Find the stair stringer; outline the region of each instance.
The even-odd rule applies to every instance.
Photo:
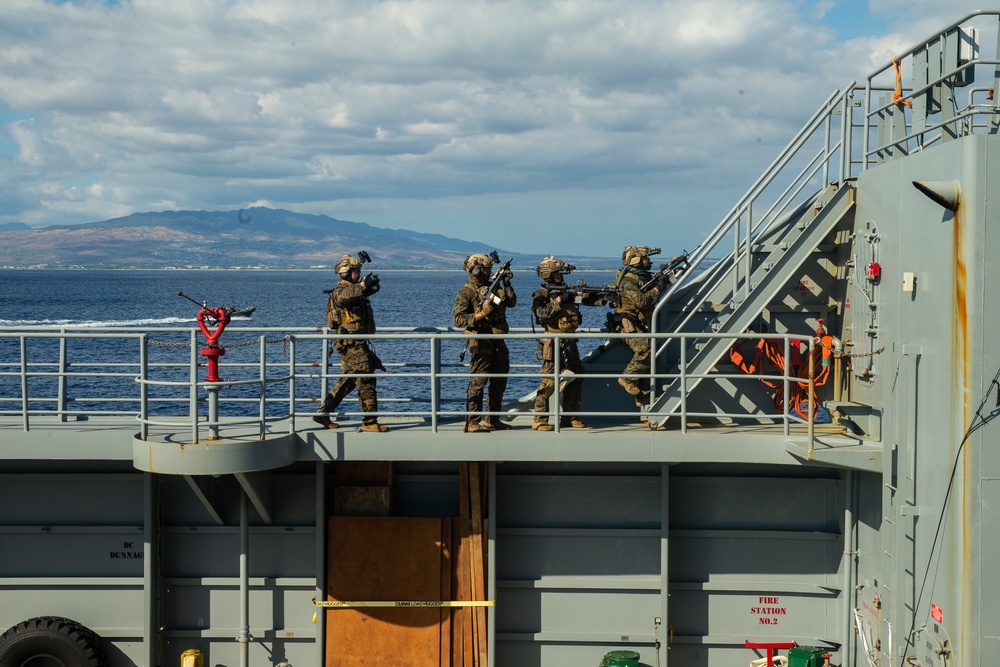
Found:
[[[697,291],[708,294],[707,300],[730,304],[730,310],[719,314],[712,333],[743,333],[788,283],[822,241],[853,208],[855,200],[855,189],[851,183],[840,186],[830,185],[836,191],[826,204],[817,210],[816,206],[809,206],[798,219],[790,220],[784,234],[765,259],[757,263],[750,278],[752,289],[742,303],[736,303],[732,287],[724,290],[723,286],[730,285],[734,262],[729,257],[727,269],[716,275],[711,285]],[[708,374],[730,349],[732,338],[711,338],[704,341],[701,348],[687,361],[686,376]],[[674,378],[647,410],[648,419],[664,425],[672,415],[678,413],[682,401],[681,378]],[[700,377],[687,377],[686,391],[689,395],[702,382]],[[686,317],[679,325],[678,331],[684,331],[692,318]],[[810,221],[805,220],[810,214],[816,216]],[[796,236],[790,230],[800,230]]]

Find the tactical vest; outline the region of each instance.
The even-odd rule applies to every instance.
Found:
[[[635,320],[643,325],[647,323],[649,314],[640,309],[631,297],[638,294],[640,287],[651,279],[651,274],[646,271],[637,270],[630,267],[625,267],[617,271],[614,285],[619,288],[620,302],[615,309],[615,313]],[[622,287],[625,282],[630,284],[626,287]]]
[[[540,320],[536,315],[536,322],[540,325],[544,327],[546,332],[551,333],[572,333],[576,331],[582,323],[582,315],[574,302],[568,303],[561,303],[558,311],[554,312],[555,317],[548,318],[544,321]],[[540,291],[545,292],[545,297],[549,296],[548,290],[543,286]]]
[[[341,285],[351,286],[353,284],[342,281],[329,295],[326,312],[327,324],[330,329],[347,333],[374,334],[376,330],[374,315],[370,302],[367,298],[361,298],[359,302],[349,307],[339,306],[334,298]]]

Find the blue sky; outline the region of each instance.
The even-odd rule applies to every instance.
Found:
[[[158,0],[57,2],[0,0],[0,220],[40,226],[102,220],[140,211],[176,209],[230,210],[262,205],[474,240],[519,252],[615,256],[626,243],[690,249],[712,227],[832,90],[884,63],[889,56],[980,5],[959,1],[899,0],[797,2],[793,0],[421,1]]]

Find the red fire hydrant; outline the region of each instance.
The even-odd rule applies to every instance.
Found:
[[[206,338],[208,344],[200,350],[200,354],[206,358],[208,372],[206,380],[210,382],[221,382],[218,373],[218,358],[225,355],[225,349],[218,344],[218,339],[222,334],[230,319],[227,309],[221,308],[203,308],[197,315],[198,326]],[[209,331],[206,321],[207,318],[216,321],[216,327],[214,331]]]

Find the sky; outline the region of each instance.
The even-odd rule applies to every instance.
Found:
[[[607,0],[426,0],[379,2],[360,0],[149,0],[91,1],[0,0],[0,222],[22,222],[34,227],[104,220],[142,211],[242,209],[265,206],[478,241],[516,252],[610,257],[632,244],[691,249],[715,225],[829,94],[982,4],[957,0]]]

